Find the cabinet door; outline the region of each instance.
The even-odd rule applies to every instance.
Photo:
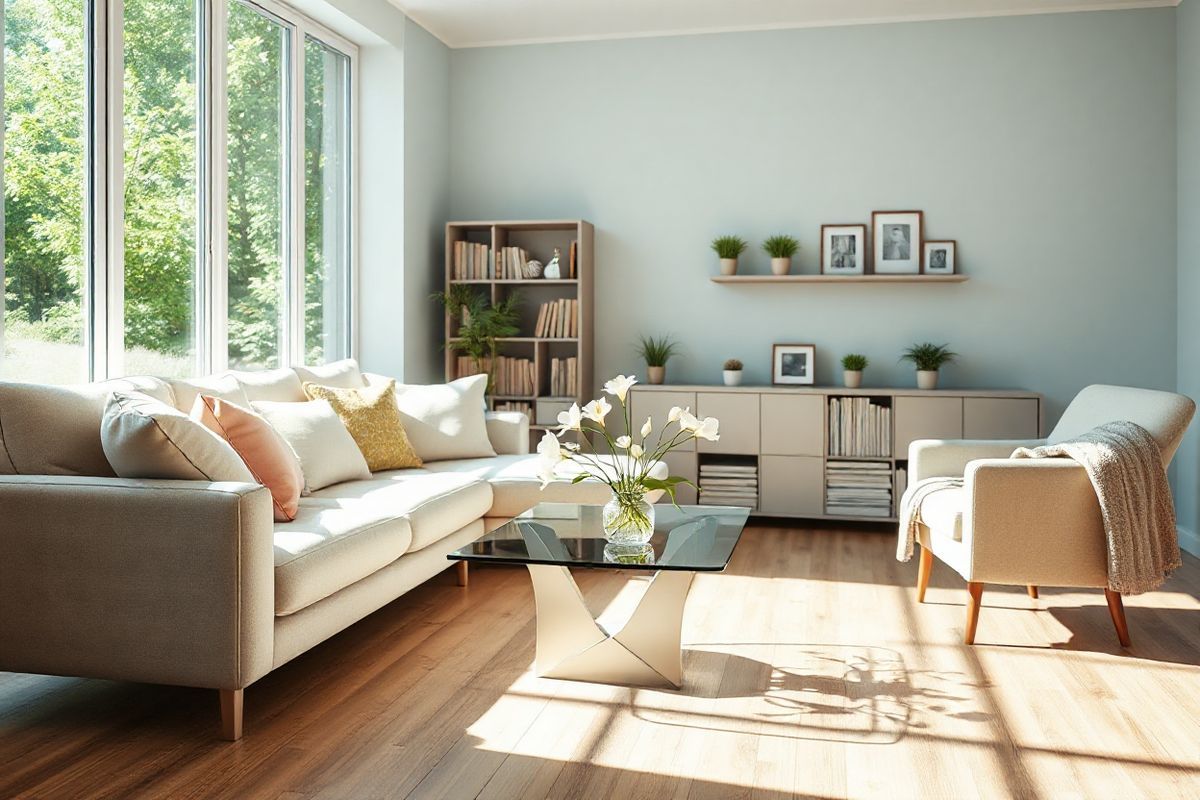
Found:
[[[650,438],[652,443],[657,441],[657,435],[666,427],[668,411],[674,406],[690,408],[695,412],[696,404],[696,395],[692,392],[677,392],[634,389],[631,393],[631,417],[635,432],[639,431],[647,416],[652,416],[655,431]],[[690,440],[675,450],[680,451],[695,451],[694,440]]]
[[[672,451],[662,459],[668,465],[670,475],[686,478],[694,484],[698,484],[698,471],[697,454],[693,452]],[[685,484],[680,484],[676,490],[676,501],[680,504],[695,504],[697,500],[697,494],[694,488]],[[656,502],[661,503],[670,503],[670,496],[665,494]]]
[[[823,514],[823,459],[818,457],[764,456],[760,458],[759,478],[760,492],[759,512],[763,514],[776,514],[792,516],[819,516]]]
[[[709,393],[697,393],[697,415],[701,417],[717,417],[720,423],[720,433],[718,442],[698,440],[700,452],[754,455],[759,454],[759,439],[760,419],[758,394],[737,392]]]
[[[895,400],[894,423],[894,457],[907,460],[909,444],[918,439],[963,439],[963,399],[959,397],[933,397],[897,396]]]
[[[1039,412],[1037,398],[985,398],[969,397],[964,399],[964,437],[970,439],[1006,439],[1037,438],[1039,434],[1038,428]]]
[[[825,453],[823,444],[824,434],[825,400],[824,395],[799,394],[762,394],[760,398],[761,422],[760,438],[763,454],[807,456],[821,456]]]

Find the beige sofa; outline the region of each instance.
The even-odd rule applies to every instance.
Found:
[[[187,411],[198,389],[198,383],[132,378],[70,388],[0,382],[0,670],[206,687],[221,690],[223,730],[228,739],[240,737],[243,688],[450,566],[446,554],[481,536],[485,517],[510,517],[540,502],[605,502],[608,489],[592,481],[571,485],[569,476],[541,490],[528,449],[528,423],[524,414],[488,413],[486,425],[496,457],[428,463],[425,468],[376,473],[369,479],[329,486],[301,499],[299,516],[292,522],[274,523],[269,492],[261,485],[116,478],[101,449],[99,427],[105,401],[113,389],[138,389]],[[204,382],[246,400],[305,400],[298,375],[289,369],[262,373],[233,373]]]

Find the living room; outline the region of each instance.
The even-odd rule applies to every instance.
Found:
[[[602,0],[5,0],[3,302],[0,323],[0,797],[1097,797],[1200,797],[1200,434],[1192,418],[1200,387],[1200,0],[881,0],[725,2]]]

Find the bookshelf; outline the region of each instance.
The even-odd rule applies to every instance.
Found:
[[[448,222],[445,231],[445,289],[460,283],[476,289],[494,304],[519,291],[519,335],[498,339],[500,357],[529,360],[532,365],[532,393],[497,392],[487,397],[489,410],[529,404],[532,437],[536,440],[548,426],[537,423],[538,404],[552,420],[559,407],[575,402],[582,404],[593,398],[594,317],[594,227],[586,220],[524,220],[520,221],[474,221]],[[555,248],[559,248],[562,277],[554,279],[513,276],[522,258],[513,255],[512,247],[521,250],[527,258],[549,264]],[[450,347],[456,340],[454,324],[448,314],[444,323],[446,380],[452,380],[470,373],[460,369],[459,354]],[[550,335],[538,325],[542,307],[557,305],[569,322]],[[567,359],[575,359],[573,392],[562,392],[562,380],[555,384],[554,363],[565,364]],[[463,253],[473,247],[472,271],[464,270]],[[572,241],[574,245],[574,274],[571,269]]]

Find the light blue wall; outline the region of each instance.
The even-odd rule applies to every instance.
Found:
[[[1184,0],[1177,9],[1178,155],[1178,351],[1177,369],[1178,390],[1194,398],[1200,398],[1200,0]],[[1195,422],[1175,458],[1174,487],[1182,541],[1193,553],[1200,554],[1200,511],[1197,500],[1200,493],[1200,422]]]
[[[1176,384],[1175,11],[1163,9],[461,50],[451,52],[451,217],[584,217],[597,224],[597,376],[642,369],[631,347],[637,333],[672,333],[684,346],[668,370],[669,381],[718,382],[723,359],[741,357],[750,383],[767,382],[771,342],[815,342],[820,383],[836,381],[840,354],[862,351],[873,360],[866,379],[871,385],[912,385],[911,370],[896,363],[900,348],[916,340],[947,341],[963,356],[942,378],[952,387],[1023,387],[1047,394],[1050,423],[1084,384],[1103,381],[1173,389]],[[717,266],[706,244],[718,233],[738,233],[756,243],[769,234],[787,231],[801,238],[801,271],[816,272],[821,223],[869,222],[872,209],[919,208],[926,212],[927,238],[957,238],[966,285],[722,287],[707,280]],[[767,272],[767,257],[758,250],[744,258],[747,271]]]

